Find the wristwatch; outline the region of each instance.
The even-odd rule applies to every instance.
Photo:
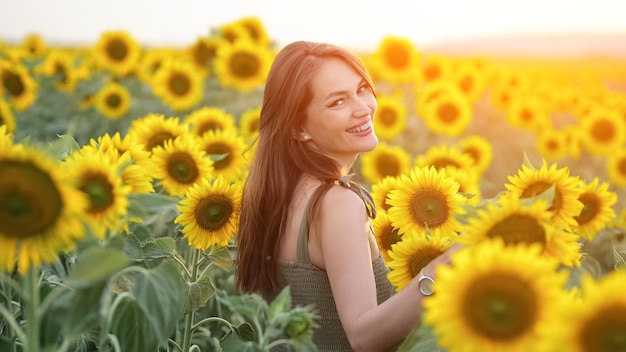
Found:
[[[434,280],[432,277],[425,275],[420,271],[418,279],[418,288],[421,294],[425,296],[429,296],[433,294],[434,292],[432,286],[434,282]]]

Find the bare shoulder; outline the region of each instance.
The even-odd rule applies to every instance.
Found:
[[[346,187],[338,185],[333,185],[324,196],[322,200],[322,207],[325,211],[332,210],[336,211],[340,209],[344,209],[357,210],[361,206],[363,206],[363,202],[359,195],[350,189]]]

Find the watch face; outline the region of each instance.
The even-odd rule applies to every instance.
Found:
[[[422,276],[419,280],[419,284],[418,286],[420,291],[423,295],[428,296],[432,295],[433,293],[432,284],[433,286],[434,281],[431,277],[427,276]]]

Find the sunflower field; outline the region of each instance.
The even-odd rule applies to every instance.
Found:
[[[247,17],[218,25],[186,47],[146,47],[122,29],[103,32],[97,42],[84,46],[64,47],[48,44],[42,34],[31,34],[18,43],[0,42],[0,351],[264,351],[287,344],[299,351],[315,351],[311,341],[316,315],[314,307],[292,307],[288,287],[271,303],[257,295],[240,293],[234,288],[235,243],[241,195],[258,130],[264,83],[275,53],[280,49],[257,17]],[[425,298],[422,322],[397,349],[401,351],[626,351],[626,99],[626,58],[535,58],[445,54],[423,51],[408,39],[388,34],[371,52],[359,52],[376,85],[379,105],[373,120],[380,146],[360,157],[354,168],[370,191],[379,211],[371,226],[390,271],[389,279],[399,292],[425,265],[457,241],[465,246],[452,257],[452,265],[438,268],[435,295]]]

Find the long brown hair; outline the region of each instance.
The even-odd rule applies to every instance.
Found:
[[[339,58],[349,65],[373,87],[365,66],[357,57],[345,49],[330,44],[299,41],[285,46],[275,58],[266,81],[256,151],[244,186],[238,232],[236,238],[238,243],[237,258],[236,286],[244,292],[272,293],[278,289],[277,268],[280,239],[285,227],[289,204],[298,181],[303,174],[311,175],[321,180],[327,187],[320,187],[314,198],[310,212],[314,213],[320,196],[341,176],[338,165],[334,160],[299,141],[298,137],[306,117],[305,111],[312,98],[309,82],[327,58]]]

